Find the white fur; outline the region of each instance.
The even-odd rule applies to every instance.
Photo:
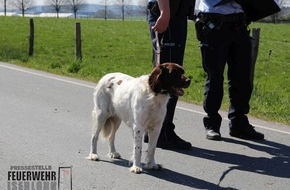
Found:
[[[121,122],[124,121],[133,131],[134,146],[132,159],[133,165],[130,169],[131,172],[138,173],[142,172],[141,160],[142,150],[142,139],[144,132],[148,131],[149,140],[148,145],[148,151],[146,157],[146,168],[151,169],[160,169],[161,165],[156,164],[154,157],[157,142],[166,112],[166,106],[169,99],[169,94],[157,94],[152,91],[149,86],[148,81],[149,76],[145,75],[138,78],[134,78],[130,76],[120,73],[112,73],[104,76],[99,82],[94,93],[94,108],[92,112],[93,120],[93,129],[91,145],[91,150],[88,159],[94,160],[98,160],[99,158],[97,154],[97,142],[99,138],[99,133],[102,132],[103,136],[109,138],[109,156],[112,158],[121,158],[120,154],[116,151],[114,143],[115,138],[115,134]]]

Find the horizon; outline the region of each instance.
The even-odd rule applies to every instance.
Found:
[[[47,0],[34,0],[34,4],[33,2],[32,6],[41,6],[48,5],[48,3],[44,3],[49,1]],[[102,5],[105,3],[101,3],[105,1],[106,0],[85,0],[87,1],[86,4],[95,4]],[[132,5],[141,5],[143,4],[144,6],[145,0],[129,0],[131,6]],[[284,2],[284,6],[282,7],[289,8],[290,8],[290,0],[285,0]],[[110,3],[110,5],[116,5],[118,1],[121,1],[119,0],[115,0],[115,3]],[[196,0],[196,8],[195,8],[196,10],[199,3],[200,0]],[[1,5],[0,8],[3,8]],[[13,7],[8,6],[11,8]],[[273,0],[276,1],[278,0]],[[125,1],[126,3],[126,0]]]
[[[103,0],[86,0],[87,2],[87,4],[105,4],[101,2]],[[33,0],[35,1],[35,5],[45,5],[48,3],[44,3],[48,0]],[[134,5],[138,5],[142,2],[144,2],[144,0],[131,0],[132,3],[129,4]]]
[[[144,0],[131,0],[131,3],[129,4],[134,5],[139,5],[144,3]],[[33,0],[35,1],[35,5],[46,5],[45,1],[48,1],[46,0]],[[103,4],[105,3],[101,3],[102,0],[99,0],[101,2],[96,2],[97,0],[86,0],[87,2],[87,4]],[[285,5],[282,7],[290,7],[290,0],[285,0]],[[199,3],[199,0],[196,0],[196,5],[195,3],[196,7]],[[274,0],[276,1],[278,0]]]

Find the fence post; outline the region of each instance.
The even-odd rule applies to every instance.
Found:
[[[254,75],[255,68],[255,64],[257,59],[259,46],[260,30],[260,28],[253,28],[252,31],[252,50],[251,67],[251,72],[250,79],[252,87],[253,87]]]
[[[81,28],[80,23],[76,23],[76,59],[82,61],[82,57],[81,42]]]
[[[30,20],[30,28],[29,43],[29,56],[32,56],[33,55],[34,47],[34,22],[32,18]]]

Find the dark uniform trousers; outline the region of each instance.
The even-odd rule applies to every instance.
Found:
[[[246,25],[242,23],[230,22],[221,22],[217,27],[208,34],[202,37],[200,46],[202,57],[202,64],[204,69],[207,74],[204,97],[203,107],[207,114],[203,121],[206,129],[214,129],[215,131],[219,131],[222,119],[218,112],[221,106],[223,95],[224,73],[225,66],[227,62],[228,68],[227,74],[228,80],[228,90],[230,102],[228,117],[230,120],[230,128],[238,128],[246,126],[250,124],[246,115],[249,111],[249,102],[252,92],[252,88],[250,80],[251,64],[251,39]]]
[[[160,57],[160,63],[171,62],[181,65],[183,64],[184,53],[186,41],[187,33],[187,17],[186,15],[180,16],[172,18],[170,20],[169,26],[166,32],[158,35],[159,42],[161,50]],[[166,126],[166,128],[163,127],[162,130],[163,132],[170,127],[174,129],[173,121],[174,113],[178,98],[176,96],[172,96],[169,100],[167,107],[167,111],[163,126]],[[159,16],[160,15],[156,14],[149,10],[148,20],[149,22],[149,27],[152,41],[153,49],[153,66],[155,67],[157,62],[156,39],[155,32],[150,28],[155,25],[155,23]]]

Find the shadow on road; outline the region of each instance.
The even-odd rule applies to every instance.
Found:
[[[195,178],[191,176],[173,171],[168,169],[163,169],[163,170],[159,172],[153,171],[149,171],[147,174],[169,182],[173,183],[190,187],[196,189],[222,189],[235,190],[235,188],[227,187],[221,187],[217,184],[212,183],[201,179]]]
[[[224,142],[236,144],[248,147],[255,150],[267,153],[272,157],[252,157],[248,155],[238,154],[229,152],[221,151],[210,150],[196,147],[193,147],[191,151],[179,151],[177,152],[196,157],[198,157],[232,165],[234,165],[224,172],[220,179],[221,182],[227,174],[233,170],[237,170],[251,172],[260,174],[265,175],[278,177],[283,178],[290,178],[290,174],[289,170],[290,164],[290,147],[286,146],[286,145],[275,142],[265,140],[253,143],[252,141],[244,141],[228,138],[223,138]]]
[[[224,142],[236,144],[249,147],[249,148],[267,153],[273,157],[254,157],[247,155],[240,154],[222,151],[217,151],[194,147],[189,151],[178,151],[175,153],[181,153],[190,156],[197,157],[223,163],[231,164],[232,166],[222,173],[219,182],[223,180],[227,174],[234,170],[244,171],[256,173],[263,175],[273,176],[283,178],[290,178],[289,166],[290,156],[290,147],[285,145],[274,142],[268,141],[266,140],[254,143],[250,141],[244,141],[228,138],[223,138]],[[184,174],[180,173],[164,168],[161,172],[155,171],[145,170],[144,174],[152,176],[169,182],[178,184],[193,188],[200,189],[235,189],[228,187],[220,187],[219,184],[213,184],[213,183]],[[119,166],[125,167],[129,168],[129,161],[125,159],[119,159],[110,161],[102,160],[103,162],[112,163]]]
[[[235,188],[225,187],[220,187],[219,185],[211,183],[201,179],[195,178],[191,176],[173,171],[165,168],[164,168],[160,171],[144,170],[144,172],[140,175],[148,175],[163,180],[173,183],[197,189],[219,189],[236,190]],[[129,161],[125,159],[117,159],[109,161],[105,160],[101,160],[102,162],[111,163],[120,166],[128,168],[129,166]]]

